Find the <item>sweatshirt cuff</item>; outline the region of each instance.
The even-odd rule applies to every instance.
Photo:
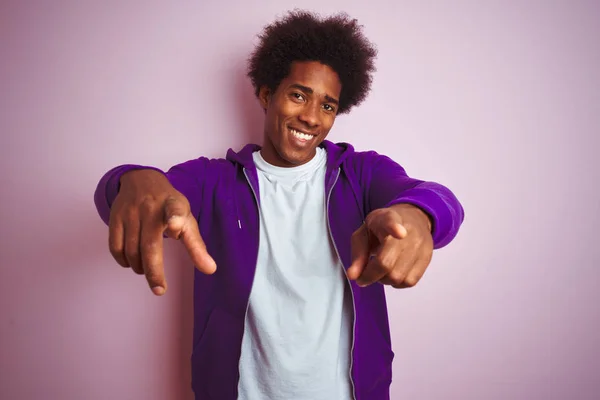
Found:
[[[154,167],[129,164],[118,166],[108,171],[101,179],[97,186],[94,196],[94,201],[98,212],[102,220],[108,225],[110,214],[110,209],[120,189],[120,178],[127,172],[139,169],[149,169],[157,171],[164,174],[162,170]]]
[[[450,206],[444,199],[443,194],[439,194],[429,188],[415,187],[404,192],[398,197],[386,205],[386,208],[396,204],[410,204],[419,208],[429,215],[432,222],[432,233],[434,248],[441,248],[448,244],[454,237],[458,231],[458,227],[462,221],[462,216],[455,215]],[[460,217],[461,221],[457,221]]]

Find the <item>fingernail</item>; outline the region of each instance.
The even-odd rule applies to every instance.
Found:
[[[152,288],[152,292],[156,295],[158,296],[162,296],[165,292],[164,288],[160,286],[156,286]]]

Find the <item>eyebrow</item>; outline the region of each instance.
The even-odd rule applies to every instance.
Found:
[[[290,87],[299,89],[309,94],[313,94],[314,92],[312,88],[299,84],[291,84]],[[325,98],[327,102],[333,103],[337,105],[339,105],[339,101],[336,99],[326,94],[325,93]]]

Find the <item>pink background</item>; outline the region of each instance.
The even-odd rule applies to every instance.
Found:
[[[408,2],[343,0],[297,2],[281,0],[250,6],[244,1],[120,2],[84,2],[74,1],[1,1],[0,9],[1,240],[0,245],[0,398],[8,400],[190,399],[191,269],[176,242],[168,246],[169,293],[163,298],[153,298],[143,279],[115,265],[107,249],[107,230],[96,214],[91,196],[103,172],[121,163],[144,163],[164,167],[201,155],[223,156],[226,149],[260,138],[262,116],[244,73],[244,62],[261,27],[295,5],[325,13],[344,10],[357,17],[379,49],[378,71],[369,100],[350,115],[340,117],[329,138],[353,143],[359,150],[374,149],[396,158],[413,176],[441,182],[453,189],[465,206],[467,219],[455,242],[437,253],[423,281],[415,289],[388,292],[395,352],[393,399],[427,399],[600,399],[600,246],[596,238],[600,221],[600,168],[597,160],[600,147],[600,3],[592,1],[498,1]]]

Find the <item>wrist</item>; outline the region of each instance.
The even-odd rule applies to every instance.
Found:
[[[412,204],[406,203],[400,203],[389,207],[396,212],[401,216],[403,220],[407,219],[412,221],[420,225],[424,226],[427,231],[432,232],[432,222],[430,216],[424,211],[420,208]]]
[[[149,183],[154,184],[158,183],[163,180],[168,181],[165,175],[161,172],[151,168],[138,168],[126,172],[120,177],[119,182],[119,188],[123,185],[138,185],[141,183]]]

